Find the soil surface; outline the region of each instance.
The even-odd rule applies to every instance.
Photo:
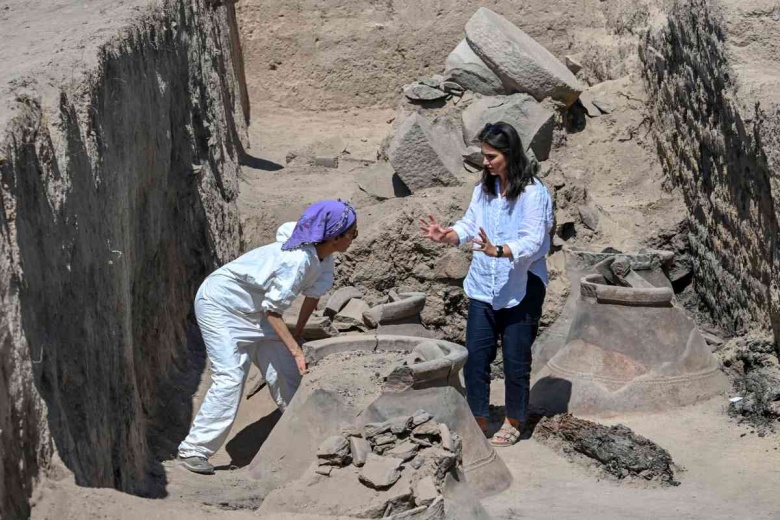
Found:
[[[240,200],[244,251],[271,241],[279,224],[296,219],[307,204],[323,198],[352,199],[359,211],[360,242],[379,234],[387,216],[412,208],[430,208],[440,215],[457,216],[467,205],[470,186],[430,190],[404,198],[377,202],[359,189],[356,175],[376,162],[377,152],[397,116],[398,87],[423,75],[441,72],[446,56],[462,37],[462,26],[481,2],[448,0],[425,3],[397,0],[362,2],[350,0],[315,1],[243,0],[238,5],[252,106],[251,147],[244,161]],[[531,437],[499,452],[515,478],[510,490],[482,501],[493,518],[575,518],[579,520],[732,518],[771,519],[780,511],[780,438],[773,434],[761,437],[727,417],[728,395],[701,404],[661,414],[592,419],[607,425],[622,423],[666,449],[683,471],[677,474],[679,487],[662,488],[604,480],[599,472],[574,464]],[[620,51],[587,76],[610,80],[599,87],[614,109],[610,114],[587,120],[563,138],[544,166],[545,176],[562,184],[571,206],[559,208],[559,216],[575,218],[577,205],[588,204],[600,218],[596,231],[578,226],[568,245],[598,249],[609,246],[633,252],[685,218],[681,195],[667,189],[649,132],[641,82],[620,57]],[[32,518],[72,520],[84,518],[258,518],[253,512],[261,502],[245,469],[280,416],[265,389],[243,401],[229,441],[212,459],[218,470],[213,477],[194,475],[170,460],[164,461],[167,498],[150,500],[109,490],[77,487],[68,472],[55,470],[39,487]],[[602,49],[622,49],[623,42],[604,28],[612,6],[620,3],[591,0],[530,2],[519,7],[508,0],[498,0],[489,4],[560,56],[587,40]],[[548,258],[552,281],[545,306],[548,323],[561,310],[567,291],[561,252]],[[311,165],[310,157],[340,157],[337,169]],[[192,403],[195,411],[211,381],[207,370]],[[493,403],[503,405],[503,383],[493,382]],[[21,3],[12,1],[4,3],[18,10]],[[589,47],[590,56],[600,55]]]

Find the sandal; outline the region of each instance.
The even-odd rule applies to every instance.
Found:
[[[520,431],[510,424],[505,422],[497,432],[490,439],[490,443],[495,447],[502,447],[514,445],[520,439]]]

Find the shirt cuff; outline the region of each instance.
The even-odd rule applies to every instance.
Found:
[[[451,227],[455,231],[459,238],[459,246],[463,245],[467,242],[468,238],[466,231],[456,224]]]

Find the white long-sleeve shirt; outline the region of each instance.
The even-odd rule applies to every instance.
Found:
[[[290,236],[295,226],[295,222],[289,222],[282,225],[277,231],[276,242],[250,251],[213,272],[204,283],[200,290],[201,294],[231,311],[254,321],[265,323],[264,317],[266,312],[282,313],[289,308],[296,297],[301,294],[318,299],[332,287],[334,278],[334,262],[332,254],[320,262],[314,245],[307,245],[295,250],[285,251],[281,249],[282,245]]]
[[[519,304],[525,296],[528,272],[534,273],[547,285],[549,281],[545,257],[550,248],[550,234],[553,224],[552,202],[547,188],[538,180],[534,180],[516,200],[509,200],[499,195],[493,196],[484,193],[481,183],[475,187],[471,201],[464,217],[452,226],[458,235],[461,245],[479,235],[479,227],[483,228],[493,245],[507,245],[512,253],[512,258],[494,258],[475,251],[464,285],[464,290],[469,298],[491,304],[496,309],[510,308]],[[496,192],[500,194],[499,181],[496,177]]]

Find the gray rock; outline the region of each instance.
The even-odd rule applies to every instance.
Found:
[[[332,317],[336,315],[353,299],[359,299],[363,297],[363,291],[354,287],[348,286],[350,287],[343,287],[335,291],[329,298],[323,311],[326,316]]]
[[[405,441],[386,452],[386,456],[390,456],[395,458],[399,458],[404,461],[408,461],[412,459],[416,454],[419,449],[418,445],[410,441]]]
[[[448,426],[443,423],[439,424],[441,440],[442,447],[450,452],[454,452],[454,446],[452,436]]]
[[[445,98],[449,95],[447,92],[419,82],[415,82],[404,87],[403,91],[405,96],[412,101],[433,101]]]
[[[359,188],[368,195],[378,200],[385,200],[394,198],[407,196],[411,193],[401,180],[395,173],[390,163],[384,161],[380,161],[359,172],[356,176],[356,180]]]
[[[439,257],[435,262],[433,270],[434,272],[433,277],[440,280],[454,280],[459,281],[465,279],[471,264],[471,259],[469,253],[460,248],[451,248]]]
[[[386,421],[381,423],[369,423],[364,425],[363,430],[363,438],[367,439],[371,439],[376,436],[390,431],[390,426]]]
[[[462,167],[460,158],[464,147],[462,140],[455,129],[444,126],[435,128],[421,115],[413,113],[399,127],[388,148],[388,157],[396,173],[411,192],[437,186],[455,186],[461,184],[459,176]]]
[[[338,435],[327,438],[317,449],[317,456],[321,465],[327,464],[340,466],[346,464],[350,455],[350,450],[349,443],[345,437]]]
[[[368,311],[370,308],[367,303],[361,299],[353,298],[347,304],[333,319],[333,326],[340,331],[348,330],[356,327],[364,330],[368,330],[363,317],[364,312]]]
[[[415,428],[420,425],[427,422],[432,419],[433,415],[423,410],[417,410],[412,417],[412,426]]]
[[[505,122],[511,125],[517,130],[525,150],[531,150],[541,162],[548,158],[552,144],[553,131],[555,122],[555,112],[544,105],[538,102],[530,95],[521,93],[508,96],[485,97],[477,100],[469,105],[462,113],[463,131],[463,137],[466,143],[474,143],[477,136],[487,123]]]
[[[453,95],[458,96],[462,95],[465,89],[459,84],[453,81],[443,81],[440,87],[444,91]]]
[[[434,447],[422,450],[414,460],[420,459],[422,463],[420,470],[435,477],[436,482],[442,482],[449,470],[456,464],[457,458],[456,454],[443,449]]]
[[[365,464],[360,471],[359,478],[360,482],[371,488],[380,490],[389,488],[400,478],[401,474],[399,469],[404,460],[401,459],[379,456],[373,454],[369,454]]]
[[[482,168],[483,164],[483,156],[481,148],[478,146],[472,146],[474,145],[468,147],[462,156],[464,161],[469,164],[476,167]]]
[[[312,160],[315,166],[322,166],[328,168],[338,168],[339,164],[339,159],[337,155],[333,157],[316,157]]]
[[[320,464],[315,470],[315,473],[325,476],[330,476],[334,467],[335,466],[329,465],[324,465]]]
[[[406,433],[411,430],[413,417],[411,416],[398,416],[387,421],[390,427],[390,431],[394,434],[399,435]]]
[[[420,436],[435,437],[436,439],[440,438],[440,431],[439,424],[434,421],[429,421],[415,427],[412,431],[413,435]]]
[[[564,62],[566,66],[572,73],[576,75],[582,68],[582,66],[579,58],[575,56],[570,55],[566,55],[564,58]]]
[[[500,79],[473,51],[464,38],[456,47],[446,59],[444,75],[447,81],[451,81],[459,85],[464,89],[489,96],[503,94],[505,90]]]
[[[593,97],[592,93],[586,90],[580,94],[579,100],[583,107],[587,115],[591,117],[597,117],[602,115],[602,112],[596,106],[593,102],[594,97]]]
[[[598,229],[599,218],[597,212],[591,208],[587,206],[579,206],[578,211],[584,225],[589,229],[594,231]]]
[[[359,437],[350,437],[349,439],[350,451],[353,464],[358,467],[362,467],[366,461],[369,453],[371,453],[371,447],[368,441]]]
[[[508,92],[524,92],[530,94],[540,101],[547,97],[562,101],[568,107],[576,100],[583,87],[569,69],[546,49],[532,38],[503,17],[482,6],[466,24],[466,38],[471,48],[498,76]]]
[[[609,102],[605,100],[597,98],[594,98],[592,102],[599,110],[605,114],[610,114],[614,109],[613,105]]]
[[[427,506],[433,503],[440,495],[435,482],[432,476],[427,476],[418,481],[413,487],[413,493],[415,505],[420,506]]]
[[[373,443],[377,446],[381,446],[393,443],[396,441],[396,436],[391,433],[383,433],[373,438]]]

